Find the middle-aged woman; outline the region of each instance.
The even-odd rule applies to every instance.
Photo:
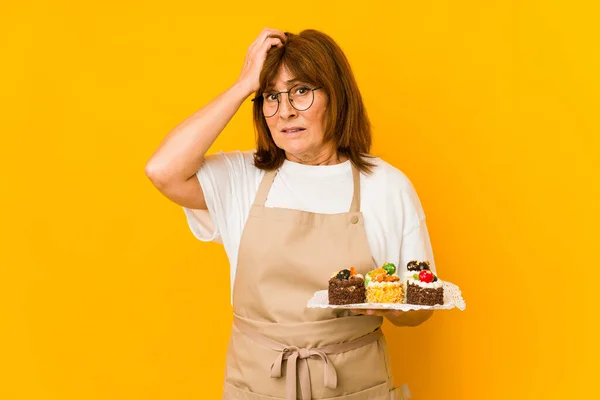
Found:
[[[230,264],[234,324],[227,354],[224,399],[398,399],[403,397],[393,382],[386,342],[380,330],[384,316],[397,326],[416,326],[432,316],[430,311],[386,312],[372,310],[357,312],[307,308],[307,302],[316,290],[325,289],[332,272],[352,266],[362,274],[389,261],[404,269],[409,260],[428,260],[436,272],[423,210],[413,186],[401,171],[370,153],[371,129],[362,99],[347,59],[337,44],[327,35],[315,30],[305,30],[298,35],[266,28],[249,47],[241,74],[232,86],[172,130],[146,165],[146,174],[163,195],[183,207],[191,230],[199,240],[223,242]],[[257,135],[256,149],[206,155],[209,148],[245,100],[253,93],[253,118]]]

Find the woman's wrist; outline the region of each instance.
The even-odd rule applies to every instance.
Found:
[[[231,90],[237,94],[245,100],[248,96],[252,95],[255,91],[249,84],[244,81],[238,80],[233,83],[230,89]]]

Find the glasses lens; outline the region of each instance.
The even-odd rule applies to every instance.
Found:
[[[297,85],[290,89],[289,95],[291,104],[298,110],[301,111],[307,110],[312,104],[314,99],[314,91],[309,87],[305,85],[301,84]]]
[[[263,112],[266,117],[270,117],[274,115],[277,111],[279,103],[278,97],[279,95],[275,92],[269,92],[263,94]]]

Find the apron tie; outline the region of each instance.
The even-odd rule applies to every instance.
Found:
[[[281,350],[271,368],[271,372],[270,376],[273,378],[281,378],[282,365],[284,360],[287,360],[286,372],[286,376],[293,377],[298,376],[300,383],[301,394],[303,400],[311,400],[311,392],[310,375],[308,365],[308,358],[321,358],[324,363],[324,386],[334,390],[337,386],[337,373],[326,353],[317,349],[312,349],[300,348],[293,346],[289,346]],[[286,383],[286,399],[296,399],[296,379],[288,379]]]
[[[308,358],[320,358],[324,363],[324,386],[334,390],[337,386],[337,373],[328,355],[342,353],[359,348],[376,341],[383,336],[381,329],[379,328],[372,332],[351,341],[326,346],[319,348],[299,348],[295,346],[288,346],[264,336],[244,323],[238,318],[234,316],[234,324],[240,331],[259,344],[275,351],[279,352],[271,367],[270,378],[282,378],[282,364],[286,360],[286,400],[296,400],[296,376],[299,381],[302,400],[311,400],[311,392],[310,373],[308,363]]]

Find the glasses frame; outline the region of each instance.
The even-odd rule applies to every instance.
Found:
[[[286,91],[282,91],[275,93],[269,93],[269,95],[277,94],[277,107],[274,113],[268,116],[264,114],[264,102],[262,108],[263,114],[265,118],[269,118],[275,116],[279,109],[281,102],[281,94],[287,93],[287,98],[289,103],[292,107],[298,111],[305,111],[309,109],[313,105],[315,96],[314,95],[314,91],[318,90],[323,88],[323,86],[319,86],[311,89],[308,85],[300,83],[295,85]],[[289,93],[298,86],[304,86],[312,92],[312,100],[309,106],[303,109],[300,109],[295,106],[290,98]],[[255,100],[259,100],[264,101],[264,96],[265,92],[264,92],[250,100],[255,103]]]

